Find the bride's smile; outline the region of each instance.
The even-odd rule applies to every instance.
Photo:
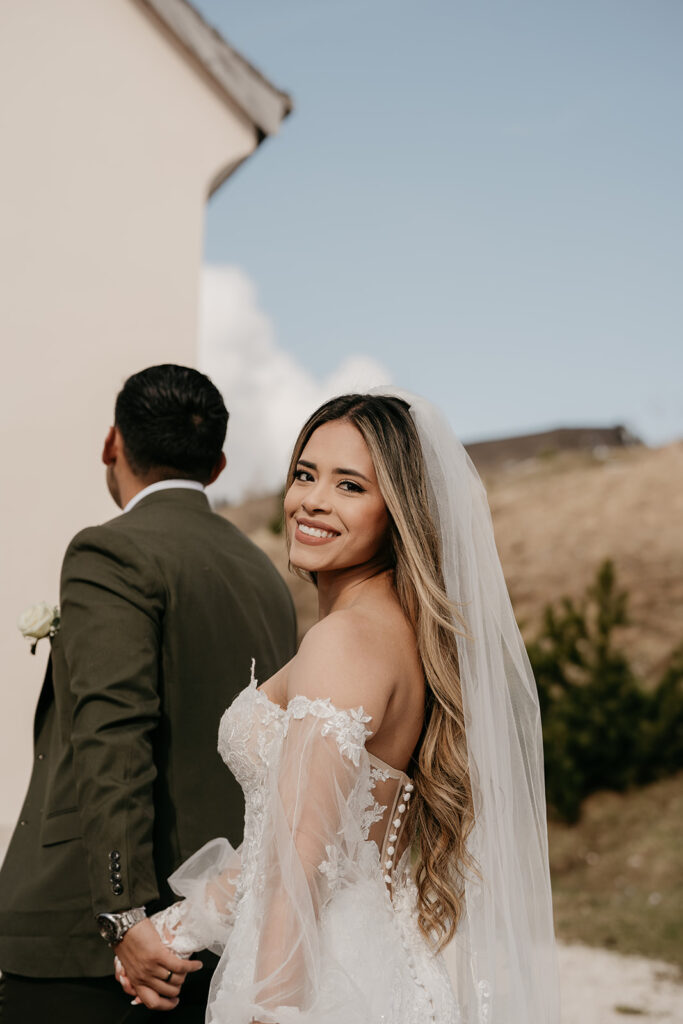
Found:
[[[324,541],[332,539],[340,535],[338,531],[329,529],[326,525],[318,524],[298,518],[296,518],[298,540],[305,543],[314,543],[317,541]]]

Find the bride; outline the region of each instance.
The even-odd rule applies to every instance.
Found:
[[[559,1024],[546,833],[540,725],[535,686],[504,583],[483,488],[467,455],[440,414],[425,401],[397,391],[334,398],[310,417],[296,442],[287,480],[284,513],[291,568],[318,588],[319,621],[308,633],[294,659],[259,687],[254,677],[224,714],[219,731],[219,751],[245,792],[244,844],[235,852],[224,839],[215,839],[186,862],[169,881],[182,900],[152,918],[164,941],[182,957],[207,947],[220,955],[206,1013],[212,1024]],[[119,979],[134,994],[119,965]]]

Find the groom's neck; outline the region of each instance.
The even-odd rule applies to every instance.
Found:
[[[123,510],[133,498],[153,481],[140,478],[131,473],[130,475],[116,475],[119,477],[116,481],[113,487],[110,482],[109,488],[111,495],[118,506]]]

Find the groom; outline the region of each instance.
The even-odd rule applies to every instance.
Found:
[[[174,900],[166,879],[178,865],[212,837],[225,836],[237,847],[242,829],[242,793],[215,750],[220,714],[249,679],[251,657],[264,680],[294,655],[295,617],[287,588],[266,556],[232,525],[211,511],[204,490],[226,466],[223,451],[228,415],[219,392],[207,377],[192,369],[161,364],[129,377],[116,400],[115,421],[106,438],[103,453],[109,492],[125,514],[76,535],[65,554],[61,582],[61,627],[54,640],[34,723],[35,761],[27,796],[0,875],[0,1024],[86,1024],[149,1020],[176,1005],[173,1022],[203,1022],[212,962],[182,961],[162,945],[146,916]],[[113,977],[113,948],[145,1004],[133,1006]]]

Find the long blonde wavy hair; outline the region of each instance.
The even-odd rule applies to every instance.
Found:
[[[466,625],[458,609],[448,599],[443,580],[438,530],[429,511],[429,491],[419,437],[405,401],[394,397],[352,394],[333,399],[321,406],[304,425],[294,447],[285,487],[290,488],[302,452],[313,432],[324,423],[345,419],[357,428],[367,444],[389,516],[389,564],[393,568],[395,589],[402,608],[414,628],[426,684],[425,718],[421,737],[413,756],[413,779],[415,790],[406,825],[417,853],[418,922],[422,933],[439,949],[454,935],[463,909],[465,872],[476,869],[467,852],[466,841],[474,822],[457,651],[457,635],[467,636]],[[291,567],[294,572],[316,583],[315,575]]]

